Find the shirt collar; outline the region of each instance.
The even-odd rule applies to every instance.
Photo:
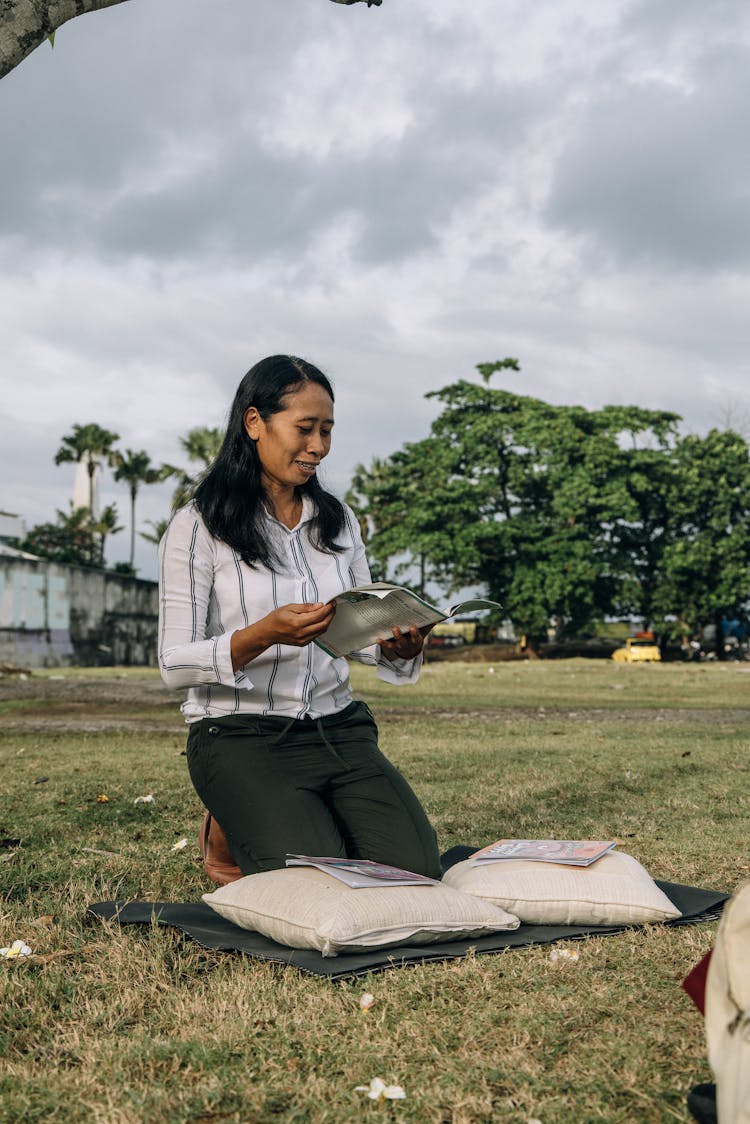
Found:
[[[263,505],[262,510],[267,520],[276,525],[283,528],[287,533],[291,533],[295,530],[311,520],[315,517],[317,510],[317,505],[308,495],[303,493],[302,498],[302,510],[299,521],[296,527],[291,529],[287,527],[274,518]]]

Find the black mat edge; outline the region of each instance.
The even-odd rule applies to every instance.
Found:
[[[397,948],[368,950],[362,953],[347,953],[325,959],[318,951],[287,948],[257,933],[243,929],[220,917],[205,903],[177,903],[131,901],[92,903],[87,910],[87,915],[121,924],[159,924],[177,928],[206,949],[217,951],[238,951],[254,957],[296,967],[306,973],[333,979],[358,976],[392,967],[458,958],[472,951],[478,955],[558,941],[611,935],[644,926],[594,926],[522,925],[516,930],[500,932],[481,937],[416,946],[402,945]],[[717,920],[730,894],[656,880],[658,885],[682,913],[682,917],[662,923],[671,927]]]

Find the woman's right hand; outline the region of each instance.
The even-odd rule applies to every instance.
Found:
[[[326,631],[334,617],[336,606],[332,603],[317,603],[313,604],[291,604],[280,607],[269,614],[258,623],[262,626],[266,626],[273,635],[272,643],[278,643],[296,646],[305,646]]]
[[[331,603],[315,603],[311,604],[290,604],[280,607],[246,628],[238,630],[232,635],[230,648],[233,668],[237,671],[276,643],[302,647],[310,643],[325,632],[333,619],[336,607]]]

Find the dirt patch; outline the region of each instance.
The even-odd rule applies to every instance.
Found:
[[[150,678],[87,678],[83,675],[79,677],[0,678],[0,713],[3,730],[82,732],[97,732],[117,729],[138,732],[171,732],[184,734],[185,726],[178,708],[185,697],[183,691],[169,691],[159,680]],[[689,723],[702,726],[715,724],[719,717],[715,710],[679,707],[612,709],[600,707],[588,709],[546,706],[541,712],[538,707],[416,706],[393,707],[380,705],[376,709],[376,719],[412,723],[421,715],[432,720],[464,722],[509,721],[528,724],[579,722],[583,719],[593,722],[656,722]],[[720,721],[750,724],[750,707],[721,710]]]
[[[24,679],[14,675],[0,678],[0,705],[7,701],[26,700],[35,700],[76,707],[104,705],[110,708],[120,706],[131,711],[141,704],[146,710],[161,705],[179,705],[185,692],[168,691],[157,678],[106,677],[87,677],[83,674],[79,676],[40,677],[30,676]]]
[[[522,661],[528,658],[516,645],[507,644],[481,644],[438,647],[426,646],[425,651],[425,663],[452,662],[479,663],[496,663],[514,661]]]
[[[375,712],[375,718],[412,723],[417,715],[421,714],[434,720],[457,721],[508,721],[529,723],[579,723],[583,720],[588,722],[611,723],[658,722],[689,723],[702,726],[731,722],[750,724],[750,709],[722,709],[719,715],[715,710],[687,708],[650,708],[616,709],[596,708],[586,709],[579,706],[576,711],[548,706],[542,711],[534,707],[455,707],[440,709],[429,707],[392,708],[379,706]]]
[[[179,709],[185,692],[168,691],[159,680],[148,678],[87,678],[83,676],[33,677],[6,676],[0,679],[0,713],[4,730],[24,729],[30,733],[41,731],[79,732],[97,732],[118,729],[145,732],[184,732],[185,727]]]

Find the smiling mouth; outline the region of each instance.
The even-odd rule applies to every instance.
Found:
[[[301,461],[297,459],[294,463],[304,472],[310,475],[314,474],[318,466],[317,463]]]

